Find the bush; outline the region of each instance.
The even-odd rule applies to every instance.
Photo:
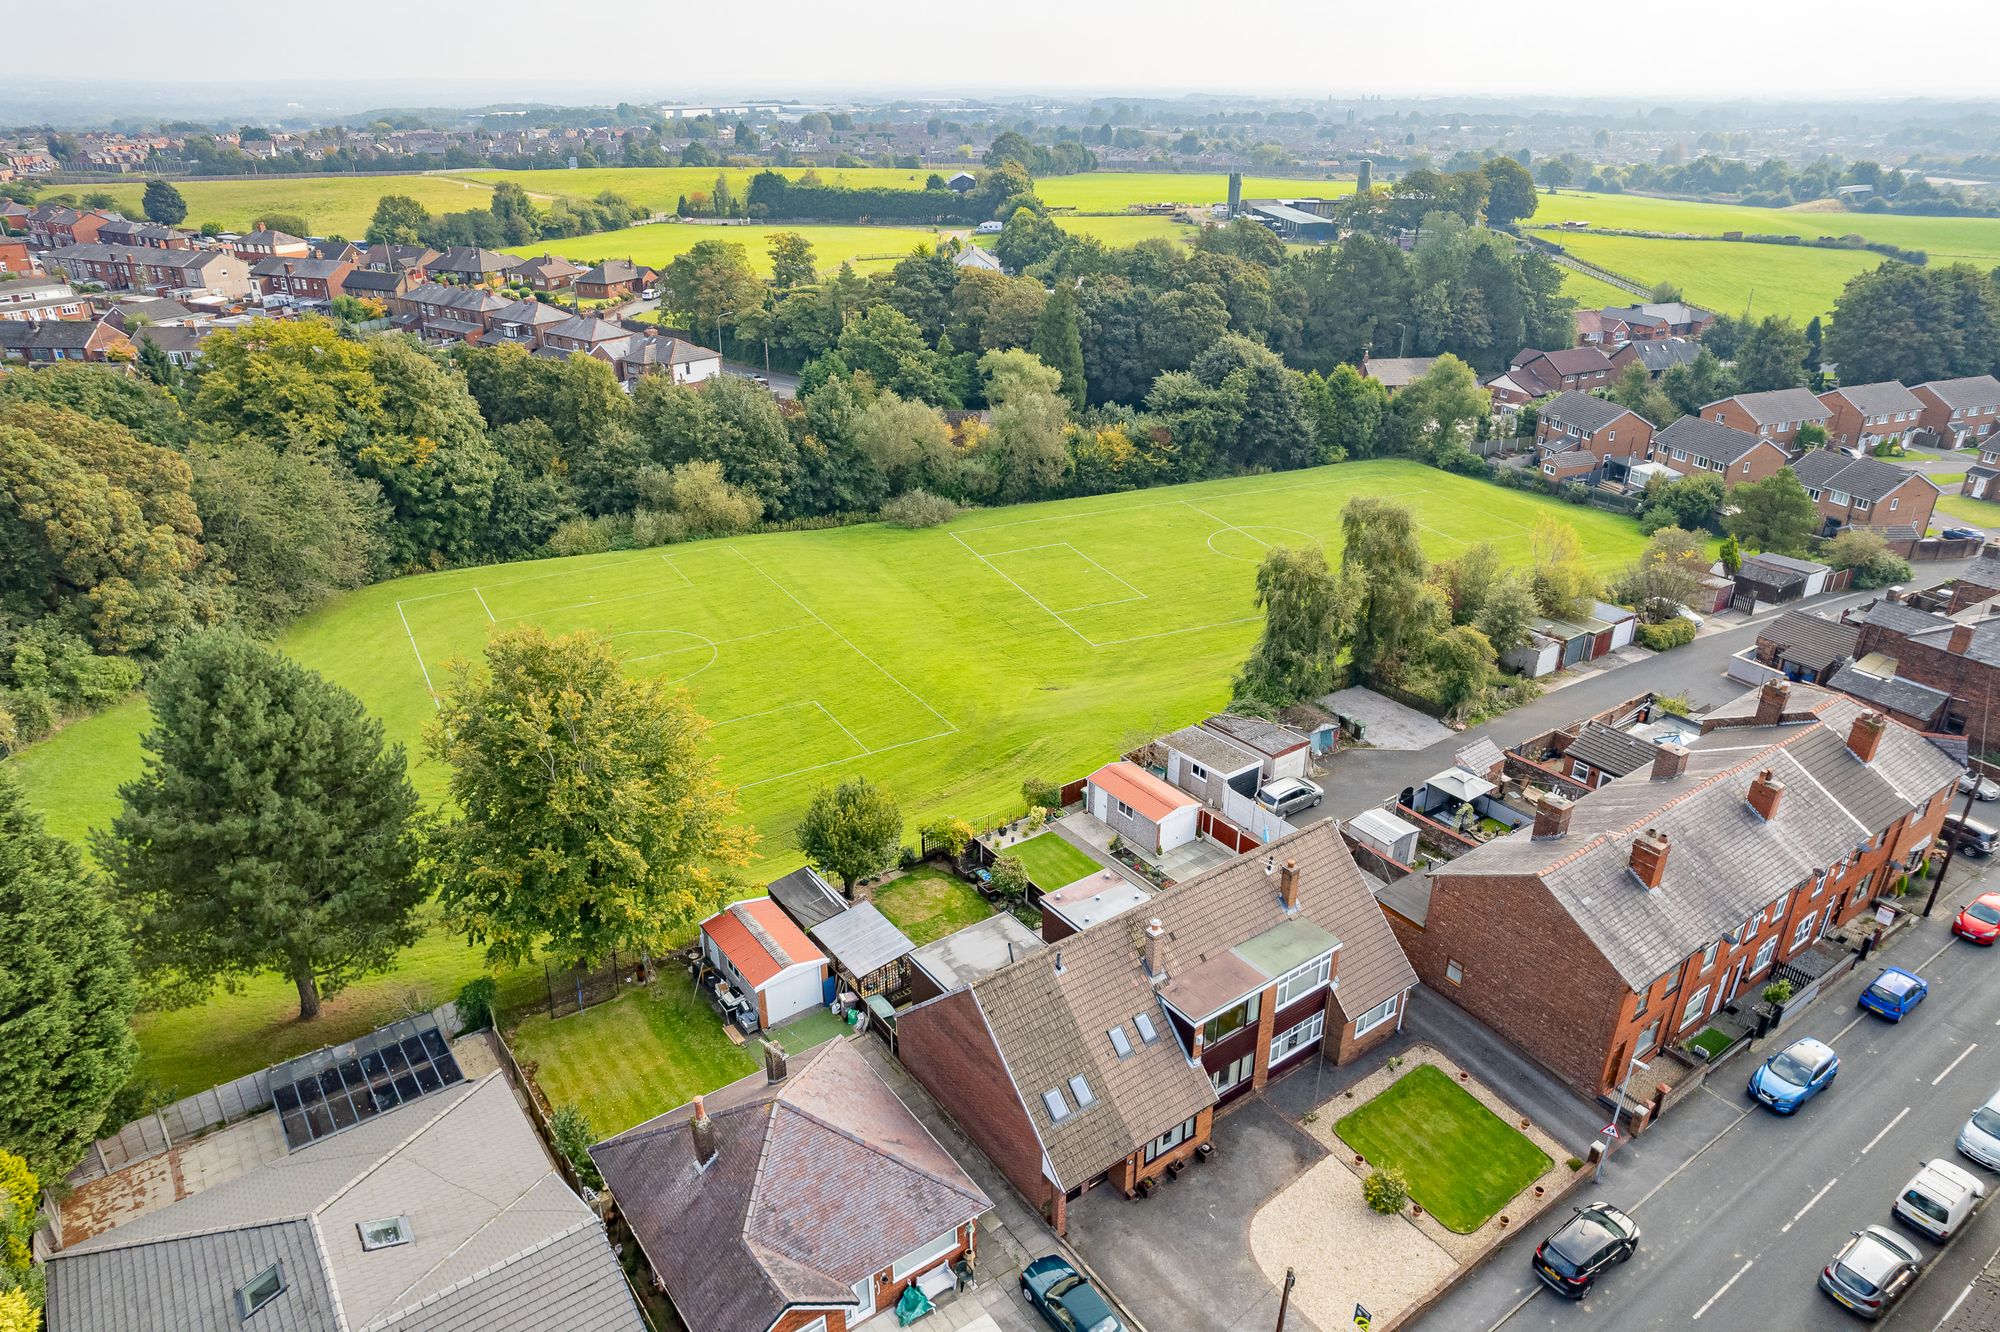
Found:
[[[950,521],[962,512],[961,506],[949,499],[921,489],[913,489],[883,502],[879,512],[881,519],[890,525],[911,529],[928,528]]]
[[[654,509],[642,508],[635,511],[631,520],[631,543],[636,548],[645,548],[678,543],[687,537],[687,524],[681,514]]]
[[[943,847],[954,860],[963,855],[967,847],[974,839],[976,832],[970,824],[962,819],[951,817],[941,817],[923,825],[920,831],[926,843],[930,845]]]
[[[1407,1181],[1398,1169],[1376,1169],[1368,1175],[1363,1184],[1364,1199],[1375,1213],[1386,1215],[1395,1215],[1400,1213],[1408,1199]]]
[[[1793,983],[1786,979],[1779,979],[1768,984],[1761,993],[1765,1002],[1774,1005],[1780,1005],[1790,999],[1795,992]]]
[[[559,525],[547,541],[550,552],[558,556],[570,556],[603,553],[624,542],[628,535],[628,520],[612,516],[593,518],[572,518]]]
[[[996,859],[990,869],[990,882],[995,894],[1001,897],[1025,901],[1032,884],[1023,864],[1017,857],[1004,855]]]
[[[461,1034],[484,1029],[493,1024],[493,1007],[497,989],[495,981],[489,977],[477,977],[463,984],[456,997],[455,1005],[461,1024]]]
[[[1027,805],[1031,807],[1039,806],[1045,809],[1060,809],[1062,805],[1061,790],[1059,785],[1037,776],[1023,781],[1020,791]]]
[[[1643,646],[1654,651],[1665,651],[1691,642],[1697,632],[1693,622],[1683,617],[1677,617],[1663,624],[1641,624],[1637,630],[1637,636]]]
[[[575,1104],[565,1104],[554,1111],[550,1125],[556,1148],[575,1170],[580,1181],[587,1187],[602,1190],[603,1179],[588,1154],[588,1148],[594,1140],[594,1133],[585,1114]]]

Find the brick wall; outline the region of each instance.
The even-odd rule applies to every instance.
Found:
[[[906,1068],[1029,1201],[1038,1207],[1049,1200],[1052,1189],[1041,1170],[1042,1148],[970,991],[961,990],[903,1011],[898,1020],[896,1053]]]

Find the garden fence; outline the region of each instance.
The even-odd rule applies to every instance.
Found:
[[[556,969],[544,962],[544,1004],[530,1006],[525,1012],[547,1012],[552,1018],[573,1014],[616,997],[628,979],[643,980],[650,970],[653,960],[646,955],[622,954],[613,948],[607,962],[595,969],[582,967]]]

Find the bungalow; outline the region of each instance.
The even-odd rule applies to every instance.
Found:
[[[1799,429],[1808,424],[1828,427],[1834,411],[1804,387],[1735,395],[1703,405],[1699,415],[1704,421],[1716,423],[1772,441],[1788,449],[1794,446]]]
[[[1539,415],[1536,434],[1537,447],[1544,459],[1556,454],[1581,451],[1594,455],[1599,462],[1615,459],[1625,463],[1646,457],[1654,439],[1654,428],[1645,418],[1615,402],[1581,392],[1565,391],[1544,406]]]
[[[955,268],[979,270],[996,273],[1004,273],[1004,267],[999,259],[991,251],[975,245],[970,245],[957,252],[952,261]]]
[[[1195,840],[1201,811],[1200,803],[1183,791],[1168,785],[1135,763],[1123,761],[1105,764],[1084,781],[1083,808],[1121,837],[1154,856]]]
[[[1711,420],[1693,416],[1680,418],[1663,428],[1652,440],[1650,460],[1686,477],[1707,472],[1721,476],[1726,487],[1770,478],[1789,464],[1790,456],[1785,448],[1769,439]]]
[[[1899,382],[1888,381],[1871,384],[1845,386],[1817,395],[1832,414],[1827,425],[1829,444],[1838,448],[1855,447],[1867,450],[1884,441],[1904,435],[1919,425],[1925,402]]]
[[[1659,381],[1669,369],[1691,364],[1700,354],[1699,344],[1689,339],[1675,337],[1662,339],[1646,339],[1626,343],[1610,356],[1610,364],[1615,378],[1634,364],[1641,366],[1650,380]]]
[[[608,343],[604,349],[621,381],[629,387],[650,374],[665,374],[676,384],[695,384],[716,378],[722,374],[722,361],[720,353],[685,340],[656,332],[634,332],[622,343]]]
[[[701,923],[700,956],[728,982],[745,1005],[737,1020],[749,1030],[768,1029],[826,1002],[825,983],[831,973],[828,959],[768,896],[736,902]]]
[[[1178,883],[1151,899],[1143,926],[1134,913],[1088,928],[897,1015],[898,1053],[905,1065],[1025,1197],[1063,1231],[1068,1201],[1098,1183],[1135,1195],[1206,1146],[1218,1103],[1246,1094],[1322,1047],[1338,1063],[1374,1046],[1399,1029],[1414,976],[1334,823],[1325,820]]]
[[[537,292],[552,292],[568,290],[576,279],[588,270],[563,258],[544,253],[540,256],[520,261],[511,272],[516,282],[523,282]]]
[[[1933,382],[1916,386],[1910,391],[1923,403],[1919,424],[1943,439],[1948,447],[1964,447],[1978,444],[1989,437],[2000,423],[2000,381],[1988,374]]]
[[[1826,685],[1838,669],[1855,655],[1860,628],[1799,610],[1786,611],[1761,629],[1756,640],[1756,661],[1781,672],[1787,680]]]
[[[441,257],[439,251],[423,245],[381,243],[370,247],[363,253],[359,262],[362,267],[376,272],[402,272],[408,274],[413,282],[423,282],[427,277],[429,265]]]
[[[520,261],[517,257],[477,247],[453,247],[427,265],[427,275],[433,280],[448,279],[459,284],[472,286],[498,284]]]
[[[971,1268],[977,1259],[978,1221],[994,1205],[848,1040],[832,1040],[802,1057],[793,1072],[785,1055],[766,1046],[766,1068],[597,1144],[589,1152],[604,1179],[620,1224],[686,1327],[708,1332],[847,1332],[896,1305],[911,1284],[933,1296],[955,1288],[957,1267]],[[570,1318],[535,1325],[577,1327]]]
[[[613,300],[629,298],[654,280],[654,270],[636,264],[628,258],[604,260],[573,278],[573,289],[578,298],[584,300]]]
[[[1633,339],[1687,338],[1697,340],[1716,317],[1713,313],[1682,301],[1645,303],[1627,307],[1607,308],[1600,313],[1608,319],[1618,319],[1626,324]]]
[[[1414,357],[1374,358],[1364,354],[1361,371],[1362,376],[1380,381],[1388,392],[1392,393],[1423,377],[1437,362],[1437,357]]]
[[[1809,451],[1793,464],[1794,472],[1816,505],[1821,518],[1821,534],[1829,536],[1851,528],[1883,529],[1907,528],[1912,536],[1921,537],[1930,525],[1940,488],[1923,474],[1870,457],[1853,458],[1829,449]]]

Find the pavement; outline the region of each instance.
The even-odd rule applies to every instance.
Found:
[[[1637,1330],[1694,1327],[1790,1332],[1846,1326],[1844,1313],[1814,1286],[1819,1271],[1855,1228],[1889,1220],[1894,1195],[1924,1160],[1942,1156],[2000,1183],[1956,1154],[1951,1145],[1966,1116],[1993,1092],[2000,1046],[2000,953],[1951,939],[1948,923],[1962,901],[2000,885],[2000,864],[1977,865],[1957,860],[1933,918],[1898,936],[1882,952],[1880,961],[1913,969],[1930,981],[1930,998],[1901,1024],[1892,1026],[1855,1008],[1856,996],[1878,969],[1871,960],[1850,973],[1803,1017],[1715,1070],[1707,1082],[1607,1161],[1601,1183],[1577,1200],[1608,1199],[1639,1220],[1644,1236],[1636,1259],[1608,1274],[1586,1300],[1572,1305],[1544,1291],[1529,1273],[1528,1257],[1550,1225],[1527,1230],[1412,1326],[1423,1332],[1488,1332],[1585,1325]],[[1933,1261],[1924,1277],[1885,1324],[1897,1332],[1930,1332],[2000,1244],[2000,1209],[1988,1209],[1945,1250],[1906,1231]],[[1828,1040],[1843,1060],[1837,1082],[1793,1117],[1780,1119],[1747,1100],[1742,1088],[1758,1062],[1801,1035]]]

